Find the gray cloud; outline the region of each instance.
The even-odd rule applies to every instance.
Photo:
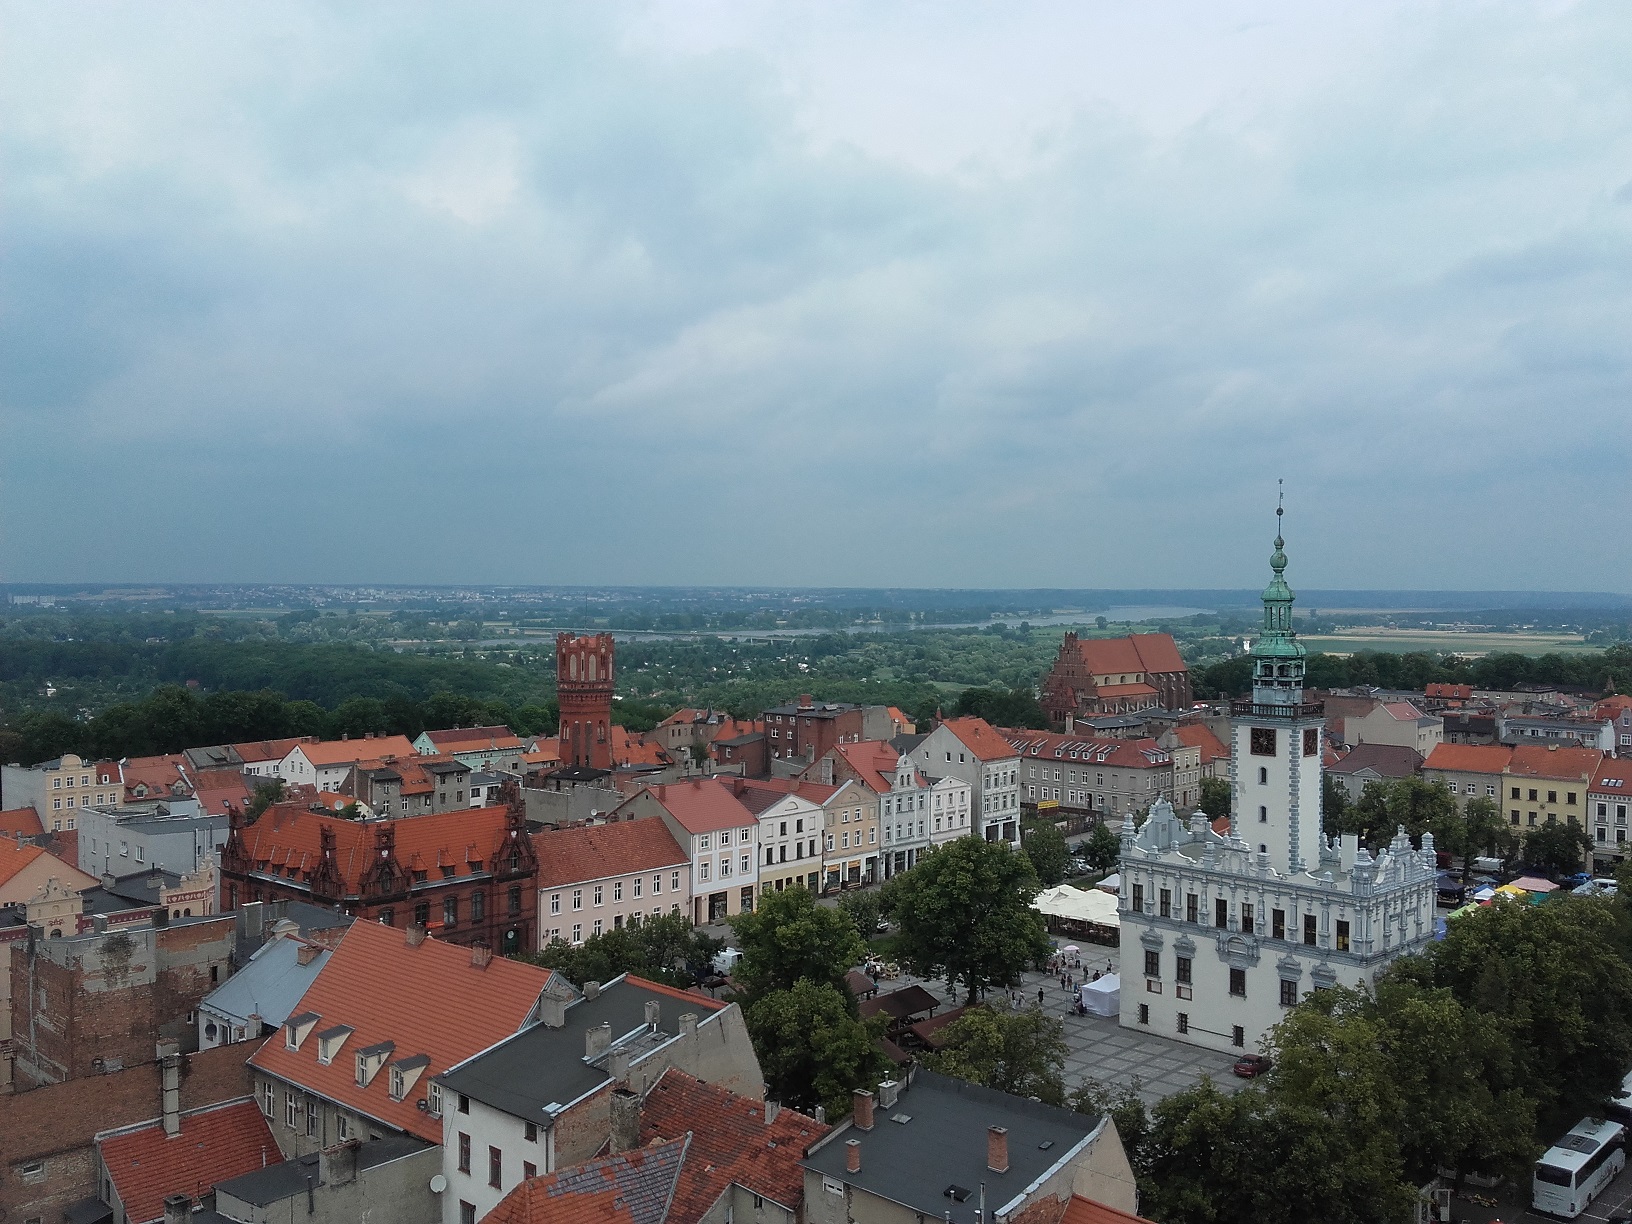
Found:
[[[1616,6],[1332,8],[1264,6],[1033,6],[996,19],[985,7],[354,7],[10,9],[0,81],[5,218],[0,267],[1,568],[11,578],[890,583],[922,585],[1242,585],[1262,570],[1274,478],[1287,476],[1303,585],[1632,589],[1627,548],[1632,250],[1624,185],[1632,165],[1632,26]]]

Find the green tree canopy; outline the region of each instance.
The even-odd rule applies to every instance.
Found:
[[[850,917],[840,910],[819,905],[812,893],[803,887],[762,893],[756,910],[731,917],[730,921],[736,941],[743,955],[732,975],[753,995],[792,989],[801,980],[842,989],[846,972],[865,958],[866,948]]]
[[[1029,859],[1003,842],[963,836],[934,850],[911,871],[896,878],[890,903],[900,929],[896,944],[901,957],[916,974],[927,977],[944,975],[949,983],[963,982],[969,1003],[977,1002],[982,989],[1015,981],[1022,970],[1047,956],[1049,944],[1041,915],[1030,906],[1040,887]]]
[[[925,1060],[930,1069],[1005,1092],[1057,1105],[1064,1103],[1063,1067],[1067,1052],[1062,1021],[1034,1007],[1015,1010],[1002,1005],[972,1007],[942,1030],[943,1048]]]
[[[1562,876],[1576,873],[1582,870],[1584,855],[1592,850],[1592,842],[1583,829],[1573,822],[1560,820],[1542,825],[1525,833],[1523,844],[1523,854],[1526,862],[1544,872]]]
[[[578,946],[556,940],[537,953],[522,954],[516,958],[559,971],[581,988],[588,981],[606,982],[625,972],[680,988],[692,986],[724,943],[693,927],[685,914],[671,914],[651,918],[638,925],[627,925],[593,936]]]
[[[790,989],[775,989],[752,1000],[746,1011],[746,1022],[764,1075],[769,1096],[808,1113],[821,1104],[835,1120],[848,1113],[855,1089],[872,1089],[889,1066],[877,1046],[886,1025],[881,1016],[863,1022],[852,1015],[850,998],[837,987],[801,979]]]
[[[1048,820],[1023,821],[1022,838],[1022,850],[1031,863],[1040,883],[1045,887],[1057,886],[1064,878],[1071,857],[1063,834],[1053,822]]]
[[[1200,785],[1200,809],[1213,819],[1230,816],[1231,798],[1230,786],[1227,780],[1218,778],[1202,778]]]
[[[1098,871],[1106,871],[1116,864],[1120,855],[1121,846],[1119,836],[1107,825],[1099,822],[1093,829],[1083,844],[1084,852],[1091,866]]]

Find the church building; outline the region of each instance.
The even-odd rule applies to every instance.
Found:
[[[1436,866],[1431,834],[1414,850],[1402,827],[1376,858],[1351,834],[1328,840],[1322,830],[1322,703],[1304,698],[1305,649],[1292,630],[1293,594],[1283,575],[1288,561],[1278,532],[1271,561],[1273,577],[1263,596],[1263,630],[1253,649],[1253,694],[1232,703],[1231,816],[1228,835],[1214,832],[1204,814],[1182,821],[1166,800],[1157,801],[1141,827],[1130,813],[1121,828],[1121,1023],[1221,1051],[1251,1051],[1292,1006],[1317,988],[1368,983],[1394,958],[1422,950],[1434,931]]]

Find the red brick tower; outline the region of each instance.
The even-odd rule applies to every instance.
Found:
[[[612,769],[610,733],[614,679],[613,675],[614,641],[610,633],[577,638],[562,632],[557,639],[557,691],[560,721],[561,760],[563,764],[604,769]]]

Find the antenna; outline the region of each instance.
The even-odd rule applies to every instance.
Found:
[[[1284,478],[1278,478],[1278,502],[1276,514],[1277,514],[1278,521],[1284,513]]]

